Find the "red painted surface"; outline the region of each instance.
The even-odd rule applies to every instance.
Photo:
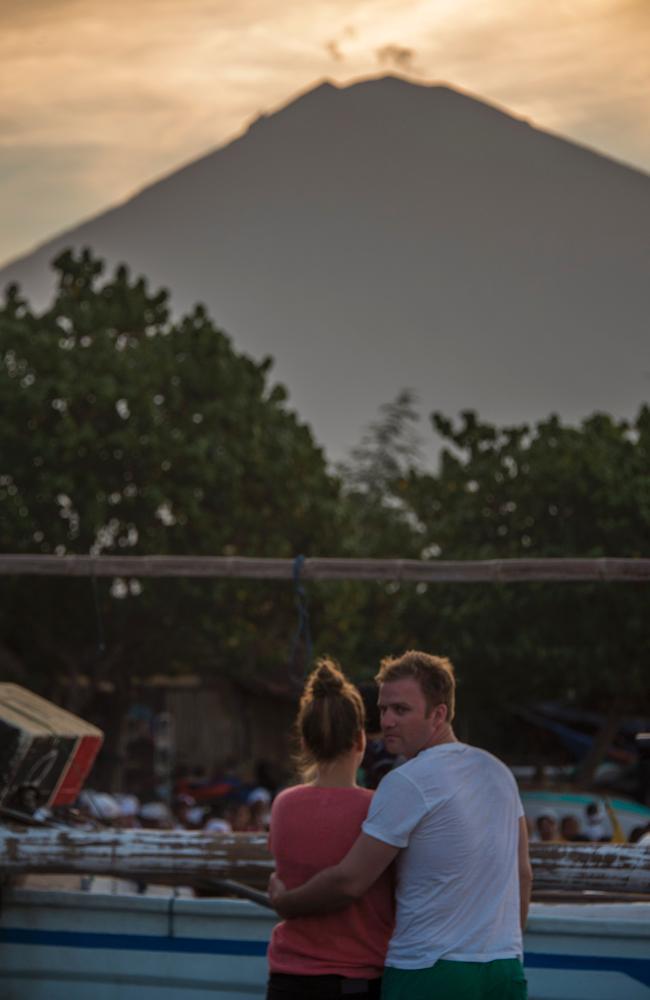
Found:
[[[102,736],[88,735],[78,739],[59,780],[49,804],[53,806],[68,805],[75,801],[93,764],[102,743]]]

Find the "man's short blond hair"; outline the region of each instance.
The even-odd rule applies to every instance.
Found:
[[[449,659],[414,650],[410,650],[398,657],[387,657],[381,661],[380,669],[374,680],[381,684],[412,678],[418,682],[424,696],[429,714],[435,706],[442,704],[447,706],[447,721],[452,722],[455,712],[455,677],[453,665]]]

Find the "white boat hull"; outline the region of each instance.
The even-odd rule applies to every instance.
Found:
[[[4,892],[0,917],[0,996],[5,1000],[155,1000],[213,1000],[218,999],[251,1000],[265,995],[266,947],[275,918],[272,913],[248,901],[44,891],[18,889]],[[533,904],[525,945],[525,963],[531,1000],[650,1000],[650,903],[622,904]]]

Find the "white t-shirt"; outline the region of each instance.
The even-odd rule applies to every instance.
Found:
[[[396,896],[397,906],[396,924],[386,958],[386,965],[404,969],[426,969],[440,959],[480,963],[523,955],[520,919],[518,857],[519,818],[524,814],[516,783],[510,771],[499,760],[482,750],[460,743],[446,743],[428,749],[384,777],[374,796],[363,829],[367,835],[404,849],[398,857]]]

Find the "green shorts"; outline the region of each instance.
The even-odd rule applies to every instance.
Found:
[[[386,967],[384,971],[381,1000],[527,1000],[527,986],[522,963],[517,959],[501,959],[485,963],[440,960],[431,967],[420,970],[408,970]]]

